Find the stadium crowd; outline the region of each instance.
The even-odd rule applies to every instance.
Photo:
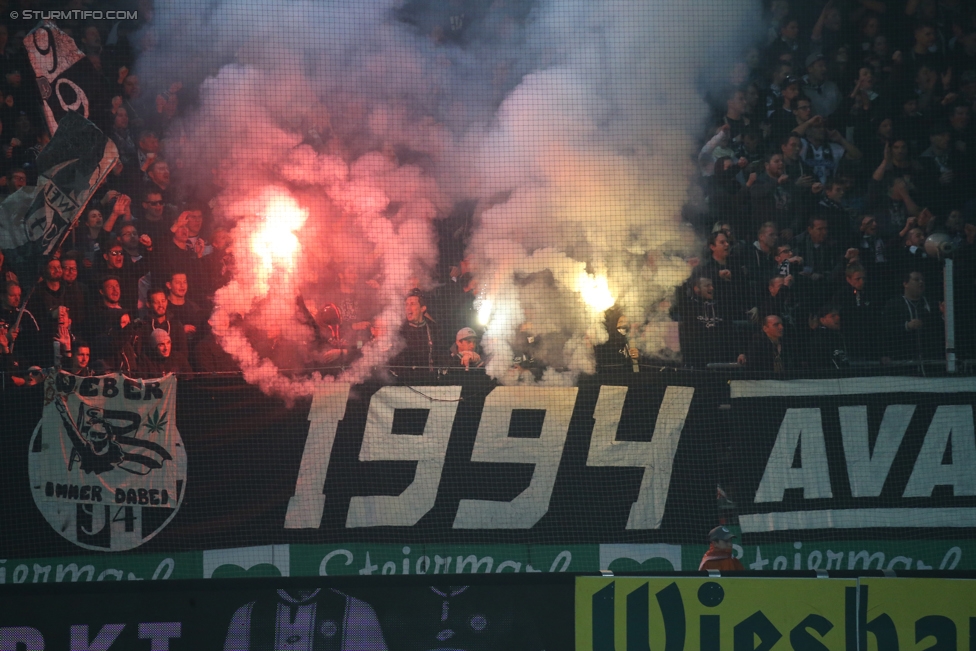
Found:
[[[954,249],[957,350],[961,358],[972,359],[976,263],[976,136],[971,119],[976,105],[976,12],[971,4],[949,0],[789,2],[774,0],[768,5],[765,41],[748,50],[733,67],[729,86],[714,101],[717,115],[697,157],[708,206],[696,215],[697,225],[711,231],[702,259],[674,300],[685,363],[699,368],[711,363],[736,362],[754,370],[835,369],[857,362],[944,360],[943,267],[938,248],[926,247],[928,237],[943,233],[942,251]],[[736,329],[735,322],[753,325]]]
[[[766,6],[765,37],[732,66],[728,87],[710,97],[716,110],[696,157],[705,201],[688,205],[686,217],[708,242],[686,282],[677,289],[670,309],[679,329],[683,366],[700,369],[716,364],[770,372],[841,369],[858,362],[879,363],[944,359],[943,263],[926,246],[926,238],[939,233],[954,251],[958,350],[961,359],[976,358],[976,134],[971,118],[976,106],[976,9],[960,0],[857,0],[814,2],[775,0]],[[210,332],[208,321],[214,292],[229,281],[235,266],[229,231],[212,222],[210,196],[191,196],[184,189],[179,162],[165,158],[171,122],[182,113],[180,82],[144,95],[132,67],[138,50],[127,39],[152,19],[151,2],[139,0],[139,21],[132,25],[59,21],[113,90],[111,139],[118,145],[121,163],[94,197],[57,256],[48,262],[40,278],[19,278],[1,257],[3,293],[0,297],[0,369],[6,386],[36,383],[39,369],[57,365],[83,375],[115,370],[148,377],[168,373],[227,373],[238,369]],[[423,368],[484,366],[475,301],[478,280],[461,255],[447,255],[440,286],[427,293],[415,288],[405,298],[401,333],[407,346],[390,364]],[[37,86],[22,43],[26,24],[0,24],[2,193],[37,183],[36,157],[49,140]],[[343,304],[363,283],[337,269],[336,302],[312,313],[299,296],[295,303],[326,353],[317,360],[326,367],[350,362],[380,324],[359,320]],[[636,349],[631,331],[640,327],[612,308],[607,314],[609,341],[596,347],[598,370],[627,369],[658,354]],[[514,343],[514,365],[538,376],[545,342],[526,333]],[[257,351],[287,369],[290,359],[271,336]],[[463,251],[463,242],[441,242],[442,251]]]

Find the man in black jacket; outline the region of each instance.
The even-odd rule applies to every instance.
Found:
[[[917,271],[909,271],[903,278],[903,295],[891,299],[885,306],[883,318],[885,341],[884,355],[889,358],[906,360],[935,359],[942,357],[942,339],[944,332],[943,321],[938,306],[931,304],[925,296],[925,280],[923,274]]]
[[[811,314],[815,313],[830,297],[836,288],[836,282],[844,267],[844,253],[829,237],[829,230],[827,221],[821,217],[815,216],[808,221],[807,230],[795,239],[794,250],[803,260],[803,268],[800,272],[797,288],[801,306]]]
[[[791,225],[795,219],[797,209],[795,191],[789,182],[790,178],[785,172],[784,156],[779,152],[771,151],[765,156],[764,170],[752,178],[751,174],[747,183],[753,223],[774,222],[781,226]]]
[[[845,274],[845,281],[834,294],[831,304],[837,307],[844,327],[845,339],[849,345],[848,352],[852,358],[864,360],[878,360],[880,343],[877,339],[878,322],[882,305],[878,300],[874,277],[868,283],[866,270],[858,263],[847,267]]]
[[[750,246],[742,248],[741,252],[737,255],[736,266],[740,268],[746,277],[750,292],[749,301],[750,306],[755,306],[764,294],[767,280],[775,274],[778,266],[775,259],[778,234],[777,224],[770,222],[765,222],[758,230],[756,241]]]
[[[751,343],[745,358],[747,369],[751,371],[782,373],[795,367],[793,352],[784,339],[784,327],[782,319],[776,315],[768,315],[763,322],[762,331],[756,334]]]
[[[825,183],[818,203],[814,208],[814,214],[827,222],[831,239],[844,249],[858,245],[856,240],[850,215],[841,203],[845,195],[847,187],[847,183],[835,178]]]
[[[132,320],[134,312],[123,307],[120,301],[122,293],[118,276],[110,275],[103,277],[98,294],[101,300],[91,306],[86,321],[88,339],[92,345],[92,354],[96,360],[103,360],[111,369],[122,368],[119,364],[125,343],[129,342],[136,329],[134,328],[123,335],[123,330],[127,330]],[[135,354],[125,356],[130,358],[124,365],[131,368]]]
[[[733,318],[743,313],[747,306],[750,297],[745,275],[740,267],[736,268],[731,262],[730,257],[731,243],[725,232],[721,230],[712,234],[708,241],[710,256],[706,261],[693,272],[692,278],[707,277],[713,282],[715,300],[726,306]]]
[[[942,278],[940,261],[936,258],[929,257],[925,250],[926,235],[922,229],[916,226],[906,230],[901,246],[892,247],[890,254],[890,267],[895,277],[895,283],[899,279],[904,279],[909,272],[916,271],[921,272],[926,283],[934,288],[938,295],[941,288],[939,282]],[[888,295],[890,296],[896,292],[892,291]]]
[[[818,327],[811,332],[807,344],[807,366],[812,369],[821,369],[838,370],[850,367],[845,338],[841,330],[842,321],[839,309],[834,306],[825,306],[820,312],[818,319]]]
[[[704,369],[708,363],[721,363],[734,361],[733,339],[733,325],[727,306],[714,297],[714,282],[705,275],[693,280],[690,296],[679,288],[676,310],[679,321],[679,336],[681,351],[685,365],[690,367]]]
[[[405,321],[399,330],[406,346],[391,363],[395,366],[403,366],[433,371],[436,367],[445,365],[445,347],[440,345],[439,334],[427,312],[427,304],[422,292],[418,289],[413,289],[405,299]]]

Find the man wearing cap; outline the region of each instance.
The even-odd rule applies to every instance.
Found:
[[[827,118],[839,107],[843,99],[838,87],[834,82],[827,80],[827,65],[824,55],[820,53],[813,53],[806,57],[805,66],[808,73],[802,77],[803,84],[802,88],[803,94],[810,98],[814,114]]]
[[[476,332],[470,327],[464,327],[457,332],[455,342],[451,348],[451,358],[453,367],[459,365],[466,369],[483,367],[484,363],[483,357],[478,351],[478,337]]]
[[[731,541],[736,537],[727,526],[717,526],[708,533],[709,548],[703,557],[699,567],[699,571],[706,570],[733,571],[745,571],[744,567],[740,561],[732,556],[733,547]]]

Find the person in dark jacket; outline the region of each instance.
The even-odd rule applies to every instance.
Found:
[[[734,361],[733,338],[733,326],[728,307],[715,298],[714,282],[708,276],[702,276],[693,280],[690,296],[679,289],[676,311],[679,321],[679,336],[681,351],[685,365],[690,367],[704,369],[708,363],[729,363]]]
[[[98,303],[91,306],[86,321],[88,341],[93,345],[93,354],[95,358],[106,361],[115,360],[118,351],[117,344],[121,344],[121,338],[116,336],[131,323],[134,312],[123,307],[120,302],[122,292],[118,276],[109,275],[102,278],[98,295],[100,299]]]
[[[397,356],[391,365],[425,369],[431,371],[440,366],[444,366],[444,347],[440,346],[437,329],[427,311],[427,304],[423,293],[418,289],[413,289],[405,299],[405,321],[401,327],[400,332],[405,344],[404,348]]]
[[[868,281],[868,272],[859,264],[854,264],[847,267],[845,274],[845,281],[834,294],[830,303],[838,308],[845,334],[849,354],[852,358],[864,360],[878,360],[880,344],[877,336],[881,305],[877,298],[878,294],[875,280]]]
[[[29,309],[24,309],[21,316],[22,287],[15,281],[7,281],[4,285],[4,292],[0,299],[0,318],[7,323],[9,328],[8,332],[9,344],[15,359],[25,368],[37,364],[37,360],[41,354],[40,348],[42,344],[40,332],[40,323]]]
[[[205,324],[203,329],[191,351],[191,365],[194,371],[198,373],[225,374],[240,373],[240,367],[234,358],[223,349],[209,325]]]
[[[809,218],[806,232],[797,236],[794,242],[794,250],[803,260],[803,267],[797,279],[797,293],[801,304],[810,314],[814,314],[830,297],[836,289],[838,279],[842,274],[845,260],[844,251],[829,238],[828,225],[827,220],[819,216]]]
[[[794,354],[784,338],[784,325],[782,319],[776,315],[769,315],[764,320],[761,332],[756,334],[751,343],[746,354],[745,359],[747,369],[751,371],[782,373],[795,367]]]
[[[483,367],[485,363],[485,359],[478,343],[478,335],[471,327],[465,327],[456,332],[455,342],[451,348],[451,365],[455,367],[459,366],[466,369]]]
[[[607,311],[605,324],[608,334],[608,340],[594,347],[597,372],[617,372],[621,371],[634,372],[640,372],[640,353],[631,340],[632,327],[628,319],[619,308],[612,308]],[[678,287],[678,292],[684,291],[684,287]]]
[[[151,349],[144,355],[139,357],[138,371],[140,376],[144,378],[154,378],[173,373],[188,373],[193,372],[184,355],[176,352],[173,348],[170,334],[165,330],[157,329],[152,331],[150,337]]]
[[[729,309],[734,317],[745,310],[749,301],[749,293],[745,275],[741,268],[735,268],[731,263],[731,241],[725,231],[720,230],[711,234],[707,244],[711,256],[693,272],[692,278],[707,277],[713,282],[715,300]]]
[[[786,331],[793,329],[796,325],[795,315],[796,303],[792,288],[786,281],[787,276],[773,275],[768,279],[766,292],[757,306],[757,323],[762,323],[768,315],[777,315],[782,319]]]
[[[785,172],[784,156],[778,151],[769,151],[766,156],[763,171],[750,176],[747,182],[753,224],[771,221],[781,226],[791,225],[795,221],[797,208],[794,190],[789,182],[790,178]]]
[[[884,357],[899,360],[938,359],[942,356],[942,339],[944,332],[944,325],[938,306],[931,303],[925,296],[925,279],[920,271],[909,271],[903,278],[903,295],[891,299],[886,303],[883,316],[883,323],[885,339]]]
[[[750,293],[750,306],[755,306],[765,292],[766,281],[776,272],[778,266],[775,259],[778,235],[778,229],[776,224],[772,222],[766,222],[758,229],[756,241],[750,246],[744,247],[736,257],[737,266],[741,268],[746,277]]]
[[[906,229],[900,246],[893,246],[890,250],[890,266],[896,283],[910,272],[919,271],[929,287],[939,290],[939,282],[942,278],[942,271],[941,264],[938,258],[929,257],[925,250],[926,235],[922,228],[916,227]],[[894,295],[897,291],[891,291],[888,296]]]
[[[849,361],[846,341],[841,329],[842,320],[839,309],[835,306],[828,305],[822,308],[818,320],[818,326],[811,332],[807,341],[807,367],[813,369],[839,370],[849,367]]]
[[[87,316],[88,288],[82,283],[78,281],[80,255],[75,251],[67,251],[61,258],[62,275],[61,284],[64,290],[64,305],[69,308],[71,316],[77,328],[81,331],[85,326],[84,321]]]

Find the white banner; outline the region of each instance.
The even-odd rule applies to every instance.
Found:
[[[79,546],[92,550],[122,551],[134,548],[153,537],[175,516],[184,495],[187,468],[186,453],[176,425],[176,377],[172,375],[156,380],[131,379],[120,374],[86,378],[55,371],[46,377],[44,413],[32,437],[29,455],[29,470],[32,494],[40,511],[58,533]]]

